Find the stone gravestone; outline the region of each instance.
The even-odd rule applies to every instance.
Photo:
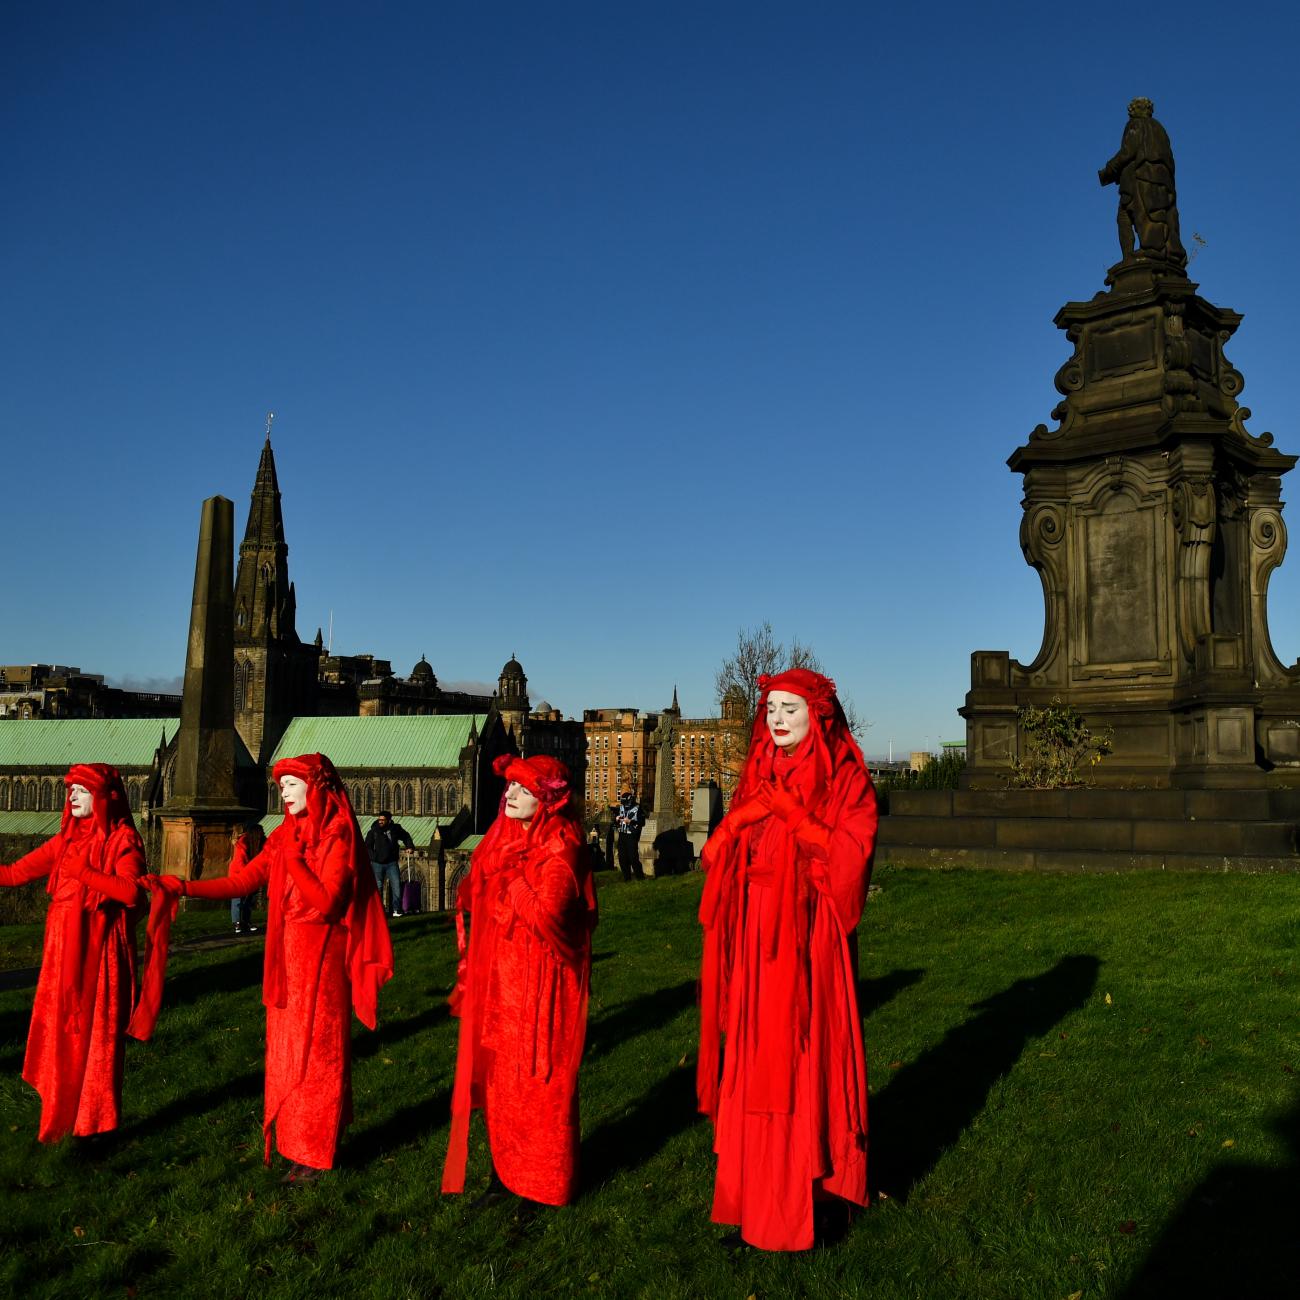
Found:
[[[693,851],[693,856],[698,859],[709,836],[719,823],[723,814],[721,789],[715,781],[709,781],[696,786],[692,793],[691,814],[687,835]]]
[[[1080,710],[1094,727],[1114,727],[1114,752],[1089,776],[1097,785],[1235,789],[1300,784],[1300,666],[1283,666],[1272,649],[1267,620],[1267,582],[1286,551],[1280,481],[1297,460],[1245,427],[1250,412],[1237,401],[1245,382],[1223,351],[1243,317],[1202,297],[1189,279],[1179,231],[1172,149],[1148,99],[1133,100],[1119,151],[1098,173],[1102,184],[1118,184],[1120,259],[1106,274],[1107,290],[1063,306],[1054,320],[1074,349],[1054,380],[1062,399],[1051,414],[1056,426],[1038,425],[1007,462],[1025,480],[1020,541],[1026,560],[1040,574],[1046,607],[1042,646],[1030,664],[1021,664],[1002,651],[976,651],[966,703],[968,783],[974,789],[1001,788],[1024,741],[1016,710],[1060,699]]]
[[[673,775],[674,714],[671,708],[662,714],[652,737],[657,749],[656,776],[654,805],[642,828],[638,849],[643,872],[646,877],[673,874],[686,870],[691,860],[691,849],[682,820],[677,811]]]

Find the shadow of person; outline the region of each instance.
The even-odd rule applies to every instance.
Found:
[[[1279,1168],[1228,1162],[1221,1163],[1193,1190],[1169,1220],[1136,1275],[1122,1294],[1122,1300],[1158,1300],[1162,1297],[1268,1297],[1294,1295],[1300,1287],[1300,1237],[1296,1230],[1296,1208],[1300,1201],[1300,1105],[1300,1100],[1271,1126],[1282,1135],[1289,1150],[1289,1162]]]
[[[381,1003],[379,1024],[374,1032],[354,1032],[352,1042],[352,1056],[354,1060],[368,1057],[423,1030],[431,1028],[449,1018],[449,1010],[445,997],[437,994],[431,994],[438,999],[418,1014],[400,1019],[385,1019]]]
[[[260,991],[263,972],[263,952],[259,946],[252,950],[245,948],[238,956],[224,961],[192,965],[176,970],[179,965],[174,954],[169,959],[169,967],[165,984],[161,1014],[165,1015],[169,1007],[174,1008],[210,994],[227,993],[249,988]]]
[[[231,1101],[246,1101],[262,1095],[264,1088],[264,1071],[258,1070],[234,1076],[206,1089],[185,1093],[148,1112],[142,1113],[132,1108],[128,1112],[127,1122],[123,1123],[119,1131],[124,1141],[136,1138],[147,1138],[178,1123],[196,1119]]]
[[[861,1017],[865,1019],[880,1009],[905,989],[919,982],[926,973],[923,968],[897,969],[881,976],[859,978],[857,985],[858,1004]]]
[[[1042,974],[1018,981],[972,1008],[980,1013],[948,1032],[943,1040],[893,1075],[885,1089],[872,1097],[869,1107],[871,1185],[902,1201],[980,1112],[994,1083],[1017,1062],[1027,1042],[1048,1032],[1064,1017],[1084,1004],[1094,989],[1101,964],[1095,955],[1070,955]]]
[[[691,980],[657,990],[614,1007],[609,1011],[590,1021],[586,1042],[586,1054],[593,1055],[608,1052],[620,1044],[661,1026],[676,1018],[681,1012],[696,1003],[696,981]]]
[[[0,992],[35,987],[39,976],[40,966],[27,968],[16,968],[0,971]]]
[[[672,1137],[704,1118],[696,1112],[695,1075],[694,1061],[692,1057],[687,1065],[675,1065],[620,1117],[601,1124],[582,1140],[580,1164],[582,1195],[590,1195],[618,1172],[637,1168],[659,1152]]]
[[[388,1154],[394,1149],[420,1142],[439,1129],[450,1126],[451,1091],[444,1088],[431,1098],[423,1098],[417,1102],[397,1110],[378,1122],[360,1128],[353,1126],[339,1147],[337,1165],[344,1168],[361,1168]]]

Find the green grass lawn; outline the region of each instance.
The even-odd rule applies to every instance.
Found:
[[[708,1216],[713,1176],[708,1130],[693,1110],[698,876],[624,885],[604,873],[582,1101],[584,1191],[576,1205],[522,1221],[508,1204],[477,1213],[469,1205],[488,1175],[481,1127],[475,1127],[467,1196],[439,1195],[456,1037],[444,1003],[454,966],[454,931],[444,916],[394,922],[398,974],[382,995],[380,1031],[354,1030],[355,1119],[333,1176],[293,1193],[261,1166],[261,944],[176,950],[155,1040],[129,1045],[122,1134],[106,1151],[36,1143],[37,1098],[18,1078],[32,989],[21,973],[0,984],[0,1180],[5,1218],[0,1293],[16,1295],[387,1296],[906,1297],[1266,1297],[1295,1295],[1300,1284],[1300,982],[1295,954],[1300,878],[1229,875],[1037,876],[884,869],[858,938],[870,1082],[874,1202],[840,1244],[795,1257],[724,1249]],[[18,968],[39,959],[38,929],[0,928],[4,966]],[[183,915],[180,938],[228,931],[225,911]]]

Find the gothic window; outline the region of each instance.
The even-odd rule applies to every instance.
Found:
[[[50,782],[42,782],[40,790],[40,805],[42,811],[49,811],[52,807],[52,790]]]
[[[373,785],[368,784],[366,788],[365,797],[365,811],[367,815],[373,815],[375,810],[374,801],[375,794]]]
[[[15,781],[13,788],[13,797],[12,806],[14,811],[21,811],[25,808],[24,791],[24,784],[20,781]]]
[[[434,801],[434,791],[433,787],[426,785],[423,790],[422,800],[423,806],[423,812],[425,816],[434,815],[435,804]]]
[[[405,790],[405,797],[404,808],[407,813],[414,813],[415,809],[415,799],[414,788],[411,783],[407,783]]]
[[[381,808],[392,808],[391,793],[388,783],[385,781],[380,785],[379,792],[379,802]]]
[[[8,810],[9,806],[10,792],[8,781],[0,780],[0,810]]]
[[[130,808],[134,812],[140,812],[141,796],[140,783],[136,781],[132,781],[128,783],[128,799]]]

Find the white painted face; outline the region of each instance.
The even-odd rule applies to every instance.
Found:
[[[93,809],[94,796],[85,786],[78,784],[73,784],[69,789],[68,801],[72,817],[80,819],[89,816]]]
[[[539,806],[539,799],[517,781],[511,781],[507,787],[506,796],[505,814],[509,818],[527,823],[531,821]]]
[[[796,694],[781,690],[774,690],[769,693],[766,708],[766,722],[774,743],[783,750],[791,750],[800,744],[808,734],[810,727],[810,715],[806,699]]]
[[[306,782],[292,775],[286,775],[280,779],[279,786],[286,812],[290,815],[295,816],[302,814],[306,809],[308,788]]]

